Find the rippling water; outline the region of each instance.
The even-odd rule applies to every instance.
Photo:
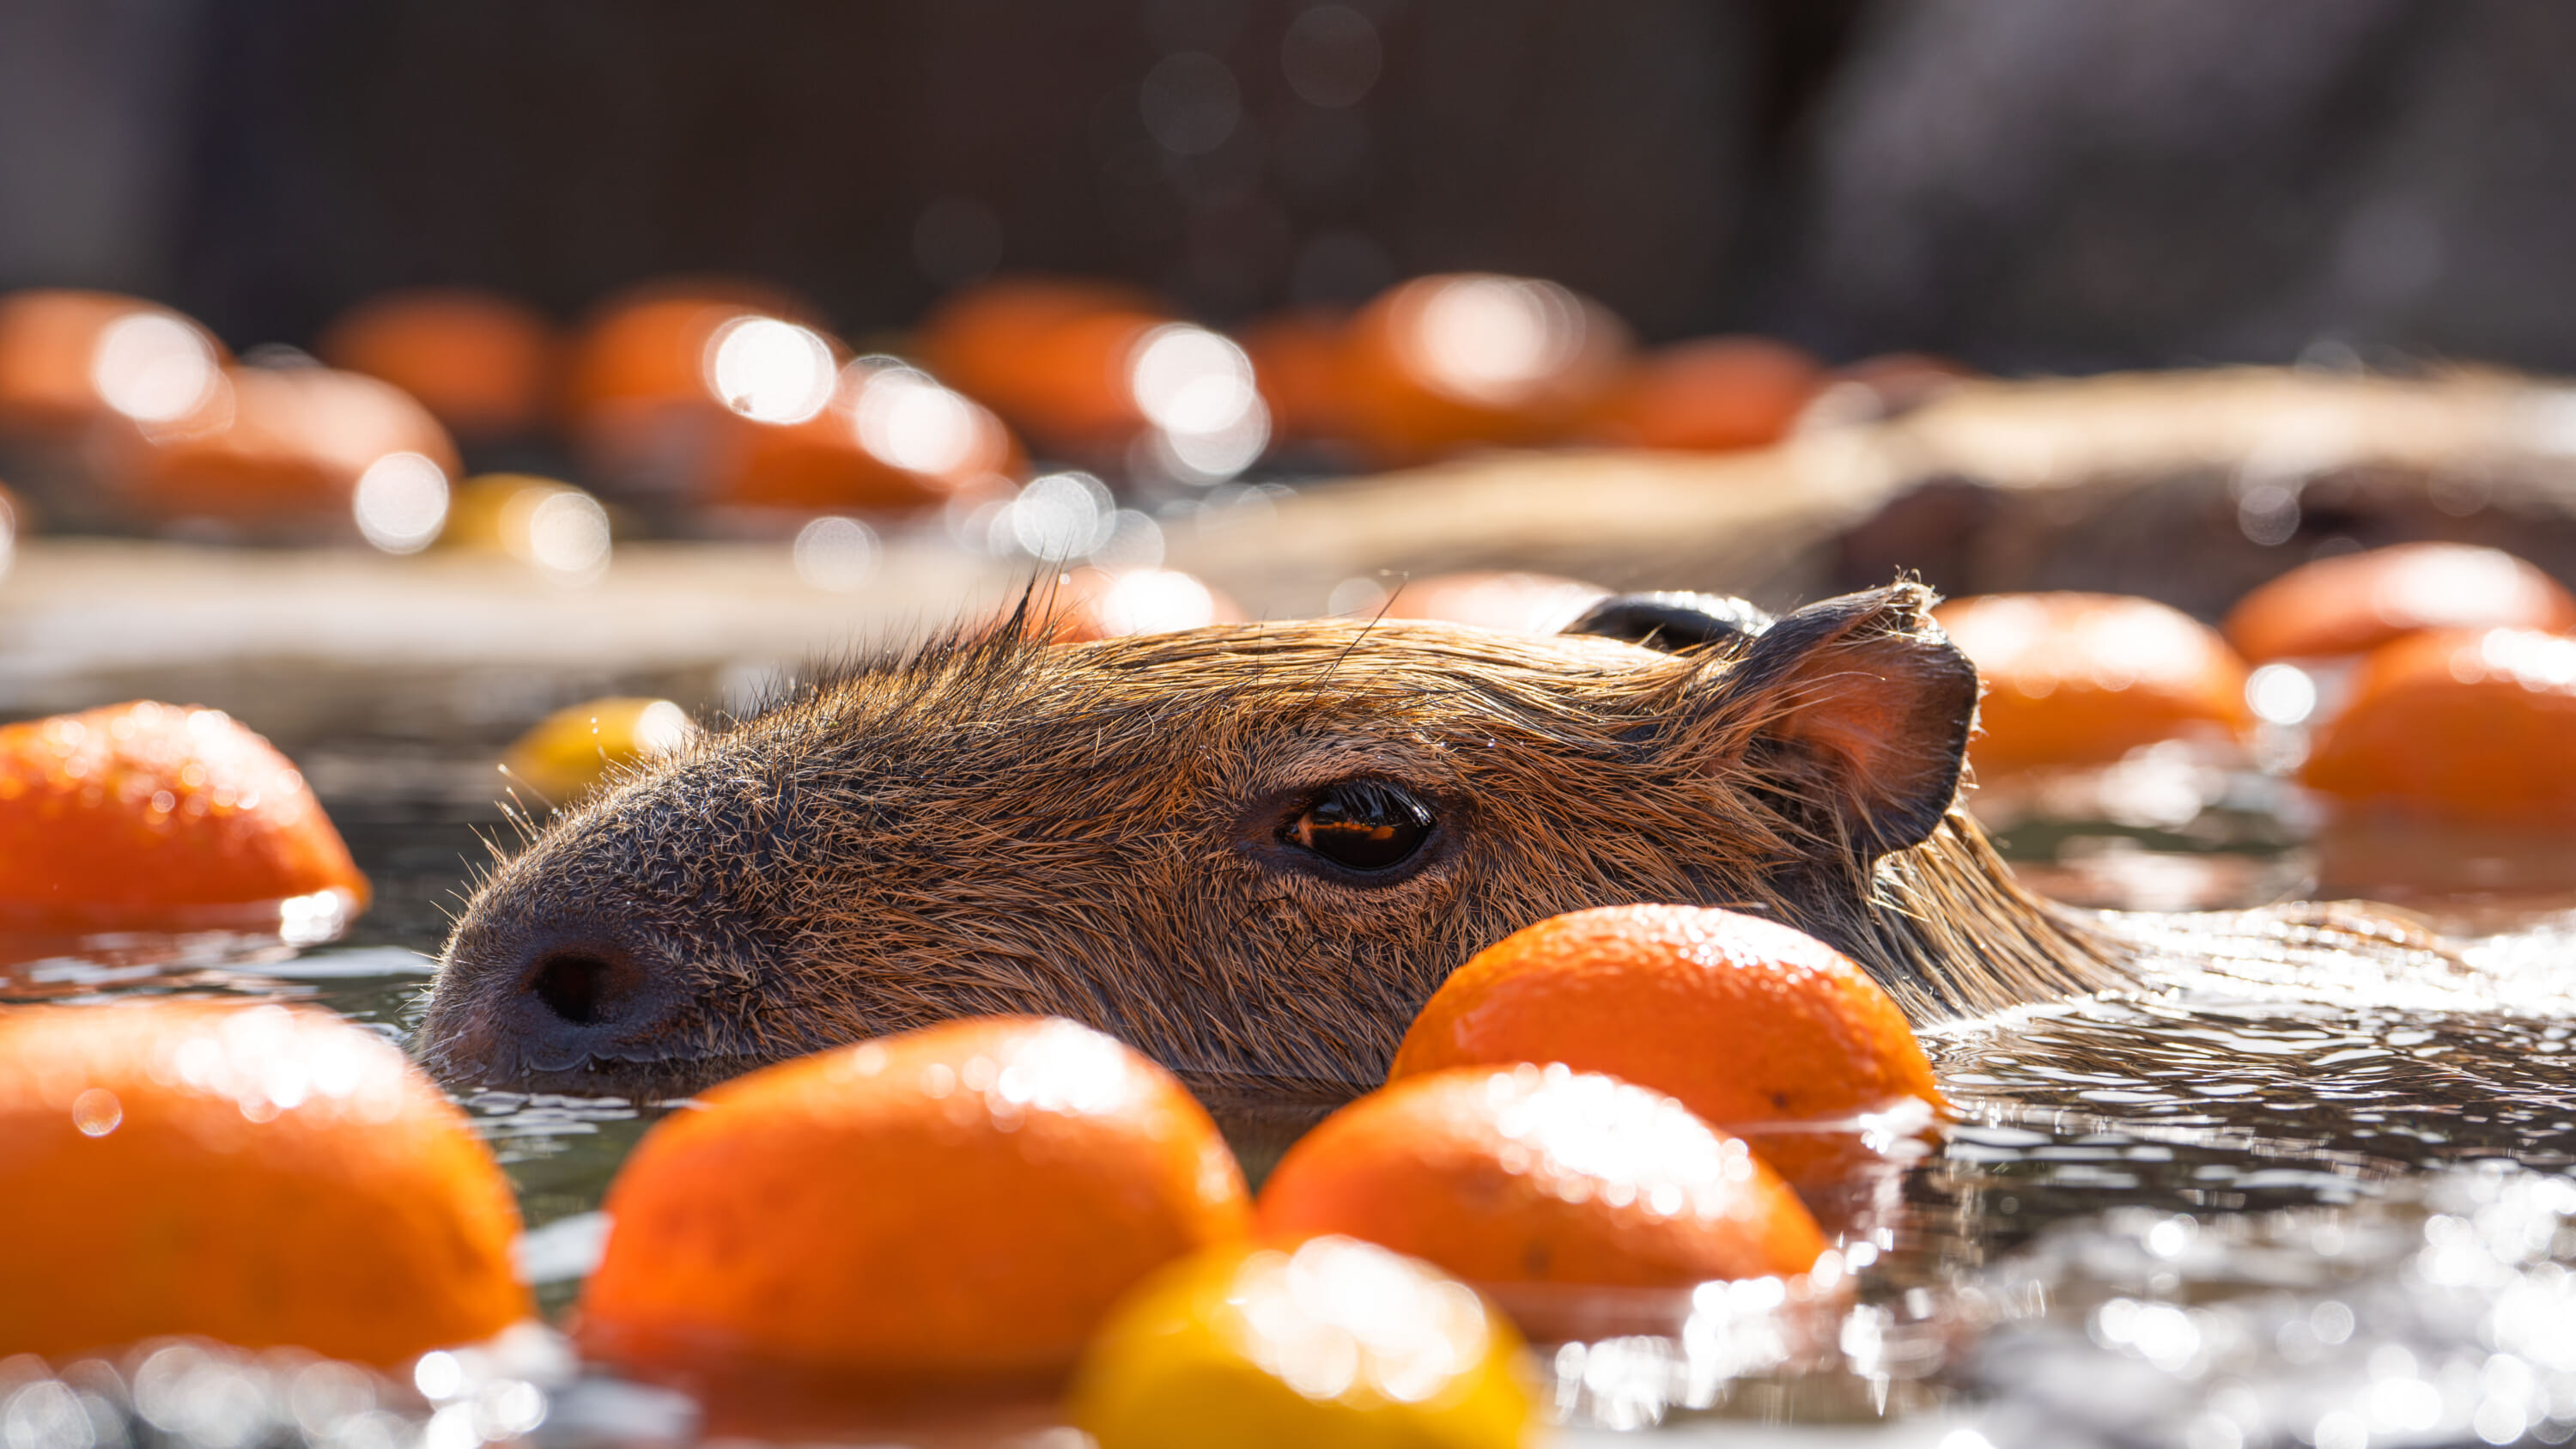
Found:
[[[2530,914],[2471,944],[2498,1005],[2486,1010],[2260,1001],[2204,990],[2145,1000],[2072,1002],[1930,1034],[1925,1045],[1966,1118],[1929,1157],[1888,1167],[1825,1209],[1843,1227],[1845,1275],[1796,1289],[1751,1284],[1589,1303],[1592,1340],[1546,1350],[1553,1402],[1572,1435],[1651,1427],[1674,1439],[1984,1446],[2316,1446],[2566,1443],[2576,1430],[2576,1013],[2576,915]],[[0,1446],[13,1449],[308,1443],[354,1449],[461,1449],[522,1435],[562,1446],[663,1442],[692,1432],[682,1401],[577,1374],[559,1340],[538,1332],[496,1354],[440,1359],[412,1383],[358,1390],[279,1356],[140,1357],[51,1379],[25,1361],[0,1361]],[[382,898],[350,942],[305,951],[237,938],[138,939],[4,969],[0,999],[82,1000],[135,992],[217,992],[311,1000],[402,1040],[410,1028],[448,896],[481,853],[476,813],[409,799],[332,801]],[[530,1230],[523,1263],[549,1313],[567,1306],[601,1238],[600,1196],[657,1110],[586,1099],[483,1093],[462,1101],[515,1183]],[[2215,838],[2118,827],[2024,830],[2020,849],[2064,867],[2069,839],[2144,839],[2131,849],[2075,848],[2088,890],[2119,903],[2120,856],[2146,860],[2132,905],[2281,889],[2301,868],[2295,842],[2236,822]],[[1256,1170],[1283,1141],[1280,1114],[1251,1112],[1235,1125]]]

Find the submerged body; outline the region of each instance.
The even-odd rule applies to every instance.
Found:
[[[1181,1071],[1360,1088],[1378,1082],[1409,1019],[1453,967],[1521,925],[1586,906],[1657,900],[1753,910],[1826,939],[1870,969],[1917,1022],[2134,984],[2167,927],[2056,906],[2023,891],[1956,802],[1978,687],[1974,670],[1928,619],[1929,593],[1906,584],[1824,602],[1770,623],[1737,622],[1671,652],[1581,634],[1539,639],[1437,625],[1335,621],[1228,627],[1059,647],[1025,624],[870,663],[660,763],[553,823],[476,892],[448,945],[421,1038],[432,1065],[455,1080],[563,1091],[671,1096],[787,1055],[968,1013],[1054,1013],[1100,1027]],[[2293,978],[2311,956],[2450,965],[2429,939],[2394,919],[2335,907],[2202,918],[2182,927],[2194,950]]]

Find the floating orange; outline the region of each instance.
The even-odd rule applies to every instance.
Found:
[[[2227,637],[2244,657],[2254,661],[2360,653],[2415,629],[2517,627],[2557,631],[2576,629],[2576,598],[2535,566],[2499,550],[2449,543],[2413,543],[2320,560],[2288,571],[2246,595],[2230,612],[2223,625]]]
[[[540,312],[505,297],[472,288],[429,288],[384,294],[363,301],[341,314],[318,339],[317,352],[333,365],[380,378],[415,396],[448,428],[471,439],[510,438],[535,430],[550,409],[561,347],[555,328]]]
[[[1564,439],[1624,377],[1630,343],[1624,328],[1603,306],[1549,281],[1487,274],[1422,276],[1373,299],[1352,322],[1343,357],[1341,424],[1353,441],[1383,465],[1415,463],[1472,445],[1529,445]]]
[[[1603,442],[1656,449],[1718,451],[1765,446],[1785,436],[1824,383],[1823,369],[1811,355],[1791,345],[1760,337],[1718,337],[1671,345],[1640,359],[1598,409],[1588,431]]]
[[[2139,746],[2176,738],[2231,742],[2250,726],[2245,667],[2216,632],[2168,606],[2137,597],[2078,593],[1986,595],[1946,602],[1934,616],[1976,667],[1988,687],[1979,707],[1979,730],[1969,757],[1984,773],[1999,774],[2028,767],[2110,763]]]
[[[287,1346],[390,1367],[427,1350],[487,1339],[532,1311],[510,1260],[519,1220],[507,1182],[462,1115],[382,1036],[317,1010],[168,999],[0,1011],[0,1330],[0,1352],[64,1358],[160,1335],[200,1335],[247,1347]]]
[[[458,473],[458,456],[446,432],[425,408],[393,385],[361,374],[309,367],[227,369],[209,401],[187,417],[166,424],[130,426],[112,433],[103,454],[105,474],[129,505],[150,516],[213,519],[247,527],[346,532],[363,482],[380,464],[416,474],[442,510],[447,481]],[[425,544],[435,535],[436,513],[426,513],[410,546]]]
[[[1340,435],[1343,390],[1342,359],[1350,323],[1348,316],[1336,310],[1302,309],[1262,318],[1240,331],[1239,340],[1253,364],[1260,389],[1279,436],[1304,440],[1333,440]]]
[[[1335,1113],[1292,1147],[1264,1186],[1256,1218],[1262,1236],[1281,1242],[1332,1232],[1365,1239],[1435,1264],[1470,1281],[1659,1286],[1806,1272],[1827,1245],[1814,1220],[1785,1182],[1738,1138],[1712,1128],[1671,1097],[1606,1076],[1524,1064],[1510,1068],[1465,1067],[1405,1077]]]
[[[837,1385],[895,1388],[941,1382],[1048,1383],[1062,1376],[1118,1297],[1164,1262],[1245,1233],[1249,1210],[1240,1173],[1209,1117],[1169,1075],[1110,1038],[1065,1020],[995,1017],[954,1022],[772,1066],[704,1093],[701,1109],[668,1117],[645,1138],[612,1187],[606,1206],[616,1225],[582,1299],[581,1339],[592,1353],[654,1377],[758,1379],[822,1393]]]
[[[221,345],[199,324],[174,311],[133,297],[101,292],[49,289],[0,295],[0,433],[53,438],[69,437],[101,417],[122,416],[162,424],[194,413],[214,391],[217,371],[227,359]]]
[[[365,905],[369,886],[298,770],[263,739],[223,713],[145,701],[0,727],[0,925],[47,928],[273,924],[280,901],[329,895],[310,909],[343,915]]]
[[[1577,1071],[1606,1073],[1672,1096],[1711,1125],[1746,1135],[1757,1152],[1792,1181],[1806,1183],[1848,1159],[1852,1138],[1824,1124],[1848,1124],[1869,1113],[1913,1114],[1944,1106],[1927,1061],[1898,1007],[1860,966],[1813,937],[1781,925],[1725,910],[1669,905],[1600,907],[1551,918],[1496,942],[1451,975],[1411,1024],[1391,1066],[1390,1084],[1455,1066],[1560,1062]]]
[[[2306,785],[2351,806],[2485,824],[2564,831],[2576,826],[2576,637],[2519,629],[2421,631],[2386,643],[2363,659],[2347,707],[2321,727],[2300,776]]]
[[[919,354],[933,372],[1047,448],[1082,456],[1116,453],[1147,424],[1130,376],[1135,353],[1149,332],[1172,321],[1170,314],[1142,292],[1110,284],[1024,276],[993,281],[953,293],[924,321],[918,335]]]

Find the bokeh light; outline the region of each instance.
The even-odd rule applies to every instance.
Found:
[[[774,424],[798,424],[819,415],[831,398],[837,374],[830,345],[814,330],[770,317],[743,317],[723,325],[708,343],[707,380],[714,396],[733,410],[756,421]]]
[[[106,406],[141,424],[168,424],[191,416],[210,401],[220,383],[220,359],[201,331],[168,314],[155,311],[137,311],[115,321],[101,334],[91,367],[91,378]]]

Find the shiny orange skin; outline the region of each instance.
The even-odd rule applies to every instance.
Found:
[[[2249,729],[2253,719],[2245,700],[2247,668],[2216,632],[2168,606],[2137,597],[2064,592],[1980,596],[1945,602],[1934,616],[1976,666],[1986,686],[1969,757],[1979,770],[1990,775],[2037,767],[2111,763],[2140,746],[2178,737],[2232,741]]]
[[[942,381],[976,399],[1043,447],[1077,455],[1097,455],[1123,448],[1147,423],[1130,386],[1129,372],[1136,347],[1148,332],[1173,320],[1167,311],[1142,292],[1110,284],[1039,277],[1001,278],[952,293],[924,321],[915,340],[923,361]]]
[[[581,1301],[579,1336],[586,1350],[633,1373],[696,1380],[741,1375],[815,1384],[1046,1383],[1062,1377],[1118,1296],[1166,1261],[1246,1233],[1250,1211],[1241,1174],[1207,1114],[1169,1074],[1105,1036],[1064,1020],[1002,1017],[961,1020],[790,1061],[723,1084],[649,1132],[613,1184],[605,1206],[616,1224]]]
[[[317,1010],[169,998],[102,1005],[0,1009],[0,1296],[0,1356],[28,1352],[61,1360],[166,1334],[199,1335],[246,1347],[285,1346],[390,1367],[430,1349],[485,1340],[533,1311],[510,1260],[520,1223],[508,1183],[461,1113],[383,1037]]]
[[[1819,363],[1800,348],[1761,337],[1717,337],[1668,346],[1640,359],[1598,410],[1587,432],[1603,442],[1661,450],[1722,451],[1766,446],[1786,436],[1826,379]]]
[[[142,701],[0,727],[0,924],[51,927],[176,924],[219,908],[246,907],[324,891],[344,892],[350,907],[364,906],[370,888],[297,769],[262,738],[220,712]]]
[[[2245,596],[2230,612],[2221,627],[2242,656],[2253,661],[2360,653],[2416,629],[2514,627],[2564,632],[2576,628],[2576,597],[2535,566],[2498,550],[2448,543],[2411,543],[2319,560],[2285,572]]]
[[[1279,437],[1312,441],[1338,438],[1344,386],[1340,370],[1351,319],[1337,310],[1311,308],[1279,313],[1255,321],[1236,335],[1253,365],[1257,384]]]
[[[452,477],[459,471],[458,455],[447,433],[423,406],[389,383],[360,374],[314,367],[226,369],[221,395],[193,418],[161,429],[119,428],[103,450],[104,471],[129,504],[150,516],[218,518],[251,526],[312,521],[344,526],[356,483],[369,467],[387,455],[409,452],[425,456]]]
[[[2351,808],[2480,824],[2566,831],[2576,827],[2576,637],[2518,629],[2421,631],[2388,642],[2365,657],[2353,682],[2349,705],[2319,728],[2301,772],[2301,782]]]
[[[1341,359],[1339,425],[1349,440],[1381,466],[1410,466],[1473,446],[1525,446],[1561,441],[1571,436],[1614,390],[1626,373],[1630,342],[1623,326],[1597,302],[1526,279],[1460,274],[1426,276],[1398,285],[1370,302],[1350,323]],[[1544,364],[1506,378],[1466,379],[1444,361],[1435,319],[1447,288],[1496,285],[1547,289],[1554,323],[1562,329]],[[1457,354],[1465,362],[1489,360],[1494,350],[1474,339]]]
[[[1334,1233],[1372,1241],[1480,1283],[1529,1282],[1654,1287],[1805,1272],[1827,1245],[1817,1223],[1787,1184],[1739,1139],[1710,1128],[1669,1097],[1601,1076],[1523,1065],[1513,1068],[1465,1067],[1406,1077],[1341,1109],[1293,1146],[1264,1185],[1255,1222],[1262,1237],[1283,1242]],[[1604,1148],[1604,1139],[1623,1126],[1631,1133]]]
[[[335,366],[381,378],[409,392],[455,433],[472,438],[509,438],[536,430],[550,411],[563,345],[552,322],[532,308],[502,296],[472,288],[437,288],[388,293],[363,301],[341,314],[317,340],[317,353]]]
[[[92,378],[93,357],[108,327],[127,316],[146,312],[170,317],[197,331],[217,360],[226,358],[221,344],[191,319],[141,299],[112,293],[61,289],[39,289],[0,295],[0,433],[59,438],[72,435],[108,411]]]
[[[967,400],[975,440],[961,460],[941,473],[901,468],[870,450],[856,424],[857,412],[871,379],[865,367],[845,368],[831,404],[813,418],[790,424],[764,423],[729,413],[708,423],[709,461],[704,471],[706,502],[803,512],[834,510],[901,512],[942,505],[958,491],[1021,471],[1025,461],[1007,428],[988,410]]]
[[[1384,606],[1385,618],[1435,620],[1509,632],[1555,634],[1597,600],[1608,596],[1608,590],[1582,581],[1542,574],[1511,572],[1470,572],[1430,576],[1401,583]]]
[[[1909,1099],[1944,1108],[1928,1062],[1899,1008],[1862,968],[1815,938],[1778,924],[1719,909],[1669,905],[1600,907],[1550,918],[1490,946],[1451,975],[1412,1022],[1390,1068],[1390,1084],[1455,1066],[1560,1062],[1577,1071],[1605,1073],[1673,1096],[1712,1126],[1744,1134],[1763,1158],[1796,1183],[1846,1160],[1845,1136],[1797,1128],[1900,1107]]]

